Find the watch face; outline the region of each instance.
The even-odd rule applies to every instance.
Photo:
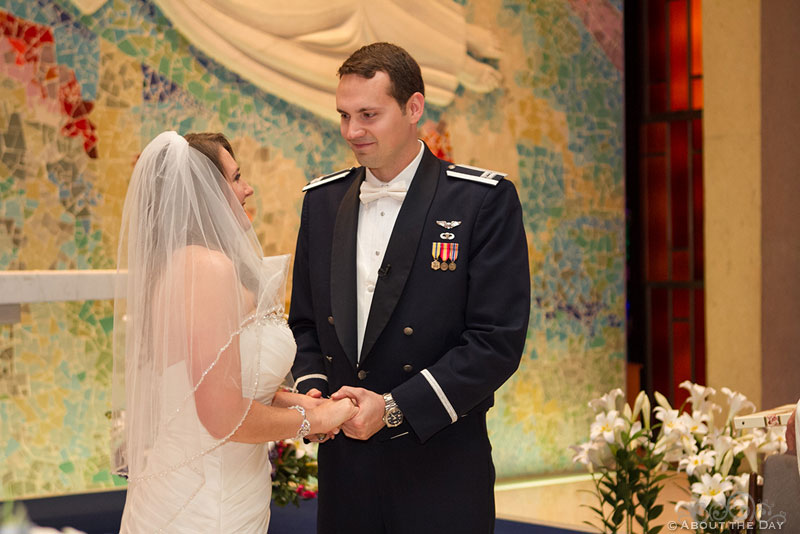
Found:
[[[403,417],[402,413],[397,409],[392,409],[385,415],[386,423],[387,427],[392,428],[400,425],[403,421]]]

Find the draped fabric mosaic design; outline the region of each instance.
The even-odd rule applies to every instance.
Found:
[[[257,191],[252,205],[255,228],[267,254],[293,253],[304,184],[311,178],[356,163],[338,133],[338,125],[269,94],[193,47],[149,0],[109,0],[91,14],[84,14],[68,0],[0,0],[0,270],[107,269],[114,266],[118,226],[128,178],[140,149],[160,131],[223,131],[231,138],[243,173]],[[623,383],[625,294],[621,0],[461,0],[467,21],[493,32],[504,53],[493,65],[504,75],[500,89],[482,95],[460,88],[453,103],[444,108],[428,107],[419,133],[440,156],[462,163],[508,172],[520,191],[527,224],[534,298],[528,340],[520,369],[499,392],[489,420],[499,478],[570,470],[567,445],[581,440],[588,425],[587,400]],[[82,492],[124,485],[108,469],[112,307],[109,300],[23,305],[20,323],[0,326],[0,499]]]

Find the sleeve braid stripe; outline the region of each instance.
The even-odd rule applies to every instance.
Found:
[[[328,381],[328,377],[326,375],[322,374],[308,374],[310,375],[305,375],[295,380],[295,388],[296,388],[298,384],[306,380],[313,379],[321,379],[327,382]]]
[[[429,383],[431,387],[436,394],[451,419],[451,423],[454,423],[459,419],[452,405],[439,384],[427,368],[421,371],[421,373]]]

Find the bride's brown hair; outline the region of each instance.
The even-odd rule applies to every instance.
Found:
[[[224,171],[219,156],[219,147],[223,148],[235,159],[234,152],[230,143],[226,137],[221,133],[204,132],[190,133],[183,136],[190,146],[203,154],[212,161],[224,177]]]

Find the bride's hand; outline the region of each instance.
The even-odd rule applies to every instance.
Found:
[[[310,410],[308,414],[309,423],[311,424],[311,433],[316,434],[337,434],[342,424],[356,415],[359,409],[351,399],[346,398],[341,400],[326,400]]]

